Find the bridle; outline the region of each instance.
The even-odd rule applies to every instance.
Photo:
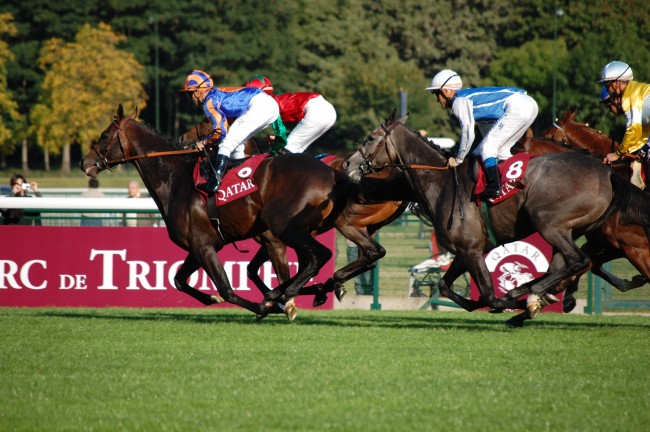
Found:
[[[395,127],[399,123],[395,123],[387,127],[383,124],[381,126],[385,133],[381,140],[376,146],[373,152],[368,155],[364,149],[364,145],[361,146],[358,151],[364,161],[359,165],[358,169],[361,175],[375,174],[387,168],[411,169],[432,170],[448,170],[450,166],[436,166],[412,164],[406,164],[404,163],[391,134]],[[381,149],[385,149],[389,162],[381,164],[372,164],[373,161]]]
[[[98,142],[93,143],[92,149],[100,160],[93,165],[101,170],[105,170],[112,171],[112,167],[139,159],[165,156],[195,153],[200,152],[196,148],[181,150],[163,151],[151,152],[144,154],[132,154],[133,147],[125,131],[126,124],[129,120],[136,121],[131,118],[125,116],[120,122],[115,133],[109,138],[107,147],[109,147],[117,137],[121,150],[125,157],[122,158],[109,160],[100,153]],[[116,118],[113,123],[115,124],[117,120]]]

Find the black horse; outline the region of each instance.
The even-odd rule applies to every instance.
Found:
[[[332,256],[331,251],[311,235],[324,226],[331,227],[349,201],[359,196],[359,185],[348,178],[345,173],[333,169],[309,155],[291,154],[265,159],[253,175],[258,191],[218,207],[219,222],[212,223],[207,208],[198,191],[194,189],[193,172],[197,154],[176,149],[174,144],[143,124],[136,121],[137,111],[125,118],[121,104],[117,115],[83,159],[80,165],[85,174],[94,178],[100,172],[122,163],[131,162],[136,168],[165,221],[171,240],[189,253],[174,279],[177,289],[190,295],[206,305],[227,301],[245,308],[260,316],[265,316],[273,309],[277,300],[286,303],[286,312],[289,319],[295,318],[295,305],[292,299]],[[299,267],[297,274],[267,294],[265,300],[258,304],[237,296],[230,285],[225,271],[216,254],[224,245],[239,240],[258,236],[267,231],[297,252]],[[186,284],[188,277],[202,266],[218,290],[218,295],[205,294]]]
[[[639,209],[646,207],[645,201],[633,187],[612,173],[611,169],[589,156],[572,152],[537,156],[529,161],[527,171],[521,182],[522,190],[512,197],[488,208],[489,218],[485,217],[473,198],[475,160],[469,160],[454,171],[447,168],[448,156],[443,151],[400,123],[395,123],[378,136],[371,134],[359,150],[348,161],[348,174],[357,177],[376,169],[396,167],[404,171],[418,200],[433,223],[439,243],[455,254],[455,258],[439,285],[440,293],[456,302],[468,311],[487,306],[497,309],[511,308],[528,309],[529,316],[534,317],[544,304],[544,296],[561,281],[588,269],[590,262],[586,254],[576,246],[574,239],[601,226],[609,216],[617,212],[628,221],[648,227],[647,218],[639,214]],[[547,274],[512,291],[506,296],[497,299],[483,257],[484,253],[500,245],[521,239],[537,231],[553,248],[553,257]],[[461,297],[448,287],[468,269],[481,293],[480,299],[475,301]],[[515,300],[530,292],[527,302]]]

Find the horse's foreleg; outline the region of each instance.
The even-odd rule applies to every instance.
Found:
[[[224,302],[224,299],[219,294],[213,295],[209,295],[190,286],[186,281],[194,272],[200,268],[198,261],[189,253],[184,262],[175,276],[174,281],[177,290],[178,290],[189,295],[207,306]]]
[[[463,260],[459,256],[455,256],[450,266],[441,279],[438,284],[438,288],[440,295],[453,301],[466,310],[471,312],[485,305],[482,302],[464,298],[458,294],[451,288],[455,280],[459,278],[466,270],[466,267]]]

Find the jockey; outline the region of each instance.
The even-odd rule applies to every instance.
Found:
[[[279,111],[278,105],[274,100],[259,89],[241,87],[233,88],[215,88],[213,81],[207,73],[199,70],[194,70],[187,77],[181,92],[188,93],[195,105],[203,104],[204,114],[211,120],[213,129],[207,138],[196,143],[196,147],[200,150],[218,145],[218,150],[215,154],[212,163],[213,169],[208,169],[207,182],[197,186],[208,193],[216,193],[230,157],[237,159],[245,158],[244,143],[253,136],[269,125],[278,117]],[[229,129],[228,120],[233,120]]]
[[[537,103],[523,90],[513,87],[489,87],[464,89],[460,76],[451,70],[442,70],[433,77],[430,87],[425,88],[433,93],[443,108],[450,108],[460,123],[461,135],[457,155],[448,160],[449,167],[455,167],[462,163],[470,151],[475,135],[475,122],[486,121],[495,121],[494,125],[486,134],[472,154],[481,155],[487,179],[485,191],[481,195],[482,200],[499,196],[500,186],[498,163],[511,157],[510,149],[526,132],[536,118],[538,111]]]
[[[633,72],[629,65],[620,61],[613,61],[603,68],[599,82],[604,83],[605,89],[611,96],[612,102],[610,109],[616,115],[626,115],[626,131],[622,142],[616,152],[607,154],[603,162],[609,164],[619,159],[622,155],[627,153],[634,154],[642,150],[646,152],[649,148],[650,122],[650,84],[633,81]]]
[[[260,75],[253,75],[246,84],[247,87],[259,88],[274,98],[279,105],[280,115],[272,125],[275,133],[274,144],[270,152],[275,153],[285,152],[296,153],[304,152],[308,146],[321,136],[334,125],[337,117],[334,107],[317,92],[308,92],[286,93],[278,96],[274,92],[273,85],[267,77]],[[287,134],[285,124],[294,126],[291,132]]]

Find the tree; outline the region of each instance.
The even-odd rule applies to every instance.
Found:
[[[4,170],[6,164],[4,159],[5,155],[10,154],[15,150],[15,135],[14,131],[19,128],[16,126],[21,122],[22,118],[19,113],[17,104],[7,86],[7,62],[13,59],[13,55],[3,37],[0,41],[0,158],[1,156],[0,165]],[[11,14],[5,13],[0,14],[0,38],[4,35],[15,35],[16,29],[12,22],[13,18]]]
[[[40,60],[41,67],[46,71],[39,103],[35,105],[31,113],[32,127],[45,154],[63,154],[62,168],[64,173],[70,173],[70,147],[72,143],[80,144],[82,153],[105,127],[119,104],[134,107],[145,108],[147,98],[142,85],[145,80],[143,66],[136,61],[133,55],[117,48],[118,44],[125,41],[125,37],[117,34],[106,24],[101,24],[96,27],[85,25],[78,31],[74,42],[65,43],[59,39],[50,39],[43,48]]]

